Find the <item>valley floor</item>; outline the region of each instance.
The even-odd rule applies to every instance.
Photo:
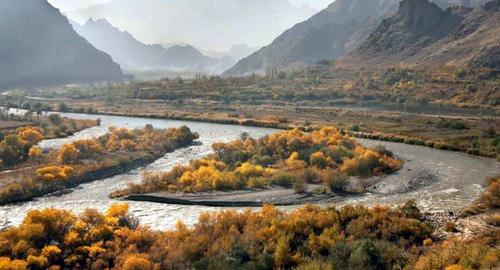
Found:
[[[93,108],[100,114],[132,116],[169,119],[197,121],[278,128],[288,128],[310,126],[332,125],[349,132],[355,136],[429,146],[441,149],[460,151],[494,158],[500,155],[500,149],[498,137],[500,133],[500,119],[496,116],[486,116],[458,115],[454,113],[446,113],[445,107],[442,114],[434,113],[425,113],[425,106],[422,113],[404,113],[404,111],[396,111],[356,108],[300,106],[292,104],[280,103],[248,104],[236,103],[226,104],[204,100],[192,100],[181,103],[173,101],[122,100],[111,102],[96,100],[88,100],[66,99],[64,103],[71,111],[84,111],[88,108]],[[56,108],[61,101],[41,101],[46,105]]]

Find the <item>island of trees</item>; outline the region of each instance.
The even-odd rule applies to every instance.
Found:
[[[24,163],[30,162],[29,156],[31,147],[35,145],[42,140],[67,136],[87,128],[98,125],[98,121],[92,120],[79,120],[62,117],[58,114],[52,114],[48,116],[34,115],[29,111],[24,115],[9,115],[5,110],[0,110],[0,169],[11,169],[17,167],[31,165]]]
[[[18,129],[18,135],[8,135],[0,146],[15,147],[22,150],[18,155],[30,160],[32,166],[20,168],[3,173],[0,188],[0,203],[6,203],[22,201],[77,185],[86,182],[111,176],[151,162],[165,154],[178,148],[188,145],[198,138],[198,134],[192,133],[188,127],[184,126],[179,128],[163,129],[155,129],[150,124],[143,128],[130,130],[125,128],[110,128],[108,133],[97,138],[79,140],[62,146],[58,149],[43,151],[37,144],[43,137],[39,129],[31,127],[22,128]]]
[[[332,191],[339,192],[362,192],[364,188],[360,180],[356,186],[350,181],[353,177],[360,178],[394,172],[401,167],[402,161],[383,148],[369,149],[364,147],[351,138],[332,127],[325,127],[311,132],[307,132],[296,129],[274,133],[260,139],[250,138],[244,134],[241,139],[226,143],[217,143],[212,146],[214,152],[203,159],[191,161],[189,165],[177,165],[171,171],[164,173],[144,173],[142,184],[132,184],[126,190],[116,191],[111,196],[118,197],[130,194],[145,193],[156,191],[183,192],[188,193],[264,188],[272,186],[278,186],[295,189],[299,193],[305,191],[308,184],[323,185]]]

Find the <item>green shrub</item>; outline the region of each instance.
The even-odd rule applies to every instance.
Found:
[[[307,183],[305,179],[301,177],[297,177],[294,182],[293,185],[293,187],[296,193],[303,193],[307,191],[308,184]]]
[[[345,192],[347,188],[349,181],[348,182],[349,177],[344,173],[336,172],[335,170],[329,169],[325,169],[327,170],[323,170],[320,174],[320,177],[323,183],[330,188],[331,191],[336,192]]]
[[[295,182],[295,178],[293,174],[286,172],[280,171],[272,176],[271,181],[272,184],[285,187],[292,187],[294,182]]]

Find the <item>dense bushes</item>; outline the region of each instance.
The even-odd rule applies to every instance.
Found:
[[[500,208],[500,175],[486,179],[486,190],[482,193],[480,197],[473,202],[468,208],[467,206],[465,213],[470,214],[474,214],[486,212],[491,211],[498,211]]]
[[[432,228],[405,210],[380,207],[368,208],[360,206],[347,206],[340,209],[306,206],[288,213],[280,211],[270,206],[263,207],[260,211],[226,211],[202,214],[196,224],[190,228],[179,222],[174,230],[159,232],[139,225],[136,219],[128,214],[126,205],[114,205],[104,215],[90,208],[78,216],[66,211],[51,209],[30,212],[19,227],[10,228],[0,233],[0,266],[9,265],[37,269],[55,267],[82,269],[283,269],[396,269],[442,269],[454,265],[464,267],[456,269],[492,269],[498,266],[499,252],[491,244],[480,240],[472,244],[455,240],[437,244],[430,240]],[[405,209],[415,208],[411,205],[404,205]]]
[[[75,120],[61,117],[57,114],[53,114],[47,117],[39,117],[35,119],[25,119],[23,118],[14,120],[30,121],[32,125],[18,128],[12,131],[4,131],[0,139],[0,170],[2,166],[9,167],[17,165],[27,160],[30,157],[37,158],[42,154],[35,148],[31,148],[43,139],[57,137],[72,133],[97,124],[96,122],[91,120]]]
[[[36,179],[38,180],[50,182],[55,181],[65,181],[75,174],[75,170],[72,167],[68,166],[47,166],[49,167],[44,167],[37,170],[36,173]]]
[[[78,140],[70,144],[66,144],[46,155],[46,161],[64,164],[80,163],[84,160],[92,159],[97,160],[104,158],[116,157],[120,159],[126,158],[126,154],[139,152],[146,153],[163,153],[188,144],[199,137],[197,134],[192,132],[186,127],[175,128],[160,130],[147,126],[148,127],[130,130],[125,128],[117,128],[111,127],[108,133],[100,137],[96,138],[82,140]]]
[[[5,136],[4,140],[0,142],[0,159],[1,163],[5,166],[12,166],[17,164],[28,158],[30,148],[36,144],[44,138],[42,131],[38,128],[32,127],[21,127],[14,132],[6,136]]]
[[[497,269],[500,265],[500,251],[494,247],[486,244],[478,243],[470,243],[452,239],[441,244],[437,244],[431,247],[423,256],[419,257],[414,267],[415,270],[442,269],[450,270],[479,269]]]
[[[131,185],[127,190],[115,192],[111,196],[121,196],[132,193],[141,193],[161,190],[191,192],[200,192],[216,190],[231,190],[245,188],[259,188],[274,185],[289,187],[295,186],[298,192],[304,191],[307,183],[324,183],[335,191],[347,190],[348,180],[347,176],[369,176],[392,172],[400,168],[402,162],[394,157],[385,149],[381,152],[365,148],[349,137],[342,134],[333,128],[323,128],[309,133],[303,132],[297,129],[289,131],[278,132],[260,139],[247,138],[227,143],[217,143],[212,146],[214,153],[201,160],[196,160],[185,166],[177,166],[172,171],[164,173],[145,173],[142,185]]]
[[[0,233],[0,262],[14,261],[18,264],[37,269],[58,266],[69,268],[165,269],[184,269],[188,268],[203,269],[268,269],[288,268],[301,265],[311,264],[310,260],[321,260],[336,267],[347,266],[352,269],[367,269],[372,266],[390,268],[407,263],[404,257],[405,250],[413,246],[421,246],[424,239],[430,237],[431,229],[420,221],[406,216],[401,211],[384,208],[347,207],[340,209],[329,208],[325,209],[309,206],[299,209],[288,214],[268,206],[257,212],[246,211],[242,213],[231,211],[201,215],[197,224],[191,229],[180,223],[175,230],[160,233],[138,225],[134,218],[128,214],[126,205],[114,205],[104,215],[89,209],[79,216],[66,211],[51,209],[30,212],[19,227],[9,229]]]
[[[32,168],[32,172],[22,176],[16,171],[11,172],[13,179],[20,179],[9,181],[0,187],[0,203],[17,202],[59,190],[69,186],[74,186],[80,183],[97,179],[103,176],[108,177],[132,168],[131,164],[142,164],[153,161],[167,152],[189,144],[198,137],[197,133],[192,133],[188,127],[184,127],[161,130],[148,126],[144,128],[131,130],[122,128],[111,128],[109,133],[97,138],[76,141],[62,146],[47,153],[43,153],[39,147],[33,146],[29,148],[29,157],[39,165]]]

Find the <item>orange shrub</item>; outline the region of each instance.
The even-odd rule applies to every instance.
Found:
[[[35,145],[36,146],[32,146],[29,151],[29,156],[31,159],[35,159],[35,160],[40,158],[43,154],[43,152],[41,148]]]
[[[68,166],[51,166],[47,167],[41,168],[36,171],[37,179],[39,180],[51,182],[52,181],[65,181],[75,174],[75,170],[72,167]]]
[[[326,158],[323,152],[316,152],[310,155],[310,163],[313,167],[314,166],[321,168],[324,168],[326,165]]]
[[[57,160],[62,163],[65,164],[70,163],[74,161],[78,158],[78,151],[74,145],[72,144],[64,144],[59,150],[57,154]]]
[[[153,265],[149,260],[147,255],[145,254],[131,254],[126,258],[124,263],[122,267],[123,270],[146,270],[153,269]]]
[[[137,148],[137,144],[133,141],[128,139],[124,139],[120,141],[120,149],[123,150],[132,151],[136,149]]]
[[[34,145],[41,141],[44,137],[43,133],[39,128],[33,127],[25,127],[17,129],[17,132],[20,139],[25,142],[25,144],[29,146]]]
[[[346,189],[349,178],[345,175],[352,176],[369,176],[392,172],[400,168],[401,161],[387,154],[387,150],[381,151],[372,150],[361,146],[353,139],[341,133],[333,127],[326,127],[309,133],[296,129],[274,133],[260,139],[253,139],[245,136],[241,139],[226,143],[215,143],[212,147],[214,153],[203,159],[192,161],[189,166],[182,166],[183,175],[168,172],[157,176],[147,175],[141,184],[135,184],[124,190],[113,194],[129,194],[135,192],[148,192],[160,190],[193,192],[232,189],[265,187],[272,184],[288,187],[296,186],[298,191],[303,191],[307,183],[319,183],[319,171],[323,170],[329,173],[323,173],[323,182],[335,191],[342,191]],[[114,147],[118,136],[111,135],[108,139],[108,145]]]
[[[74,142],[73,141],[73,146],[77,149],[79,156],[86,157],[88,157],[94,154],[98,154],[103,152],[103,148],[101,144],[95,139],[88,139],[86,140],[78,140]]]
[[[15,258],[33,268],[62,267],[72,269],[256,269],[300,269],[320,265],[337,269],[364,269],[375,264],[381,269],[403,269],[416,259],[410,258],[416,249],[422,248],[422,240],[430,237],[430,228],[422,221],[410,218],[400,211],[384,208],[346,207],[341,209],[307,206],[288,212],[267,205],[258,211],[247,210],[240,212],[233,210],[201,214],[196,225],[189,227],[179,222],[175,229],[163,232],[153,231],[147,227],[138,226],[128,214],[126,205],[113,206],[104,215],[89,208],[77,217],[66,211],[51,209],[30,212],[20,225],[0,232],[0,263],[11,263]],[[491,267],[492,257],[489,250],[485,249],[486,253],[480,266]],[[311,260],[328,262],[311,264]],[[361,225],[366,221],[368,225]]]

